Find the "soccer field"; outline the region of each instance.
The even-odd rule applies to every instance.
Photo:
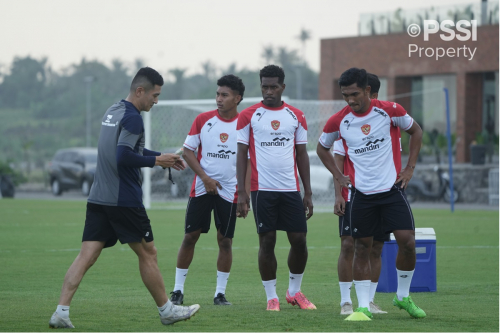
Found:
[[[437,237],[437,293],[412,293],[413,300],[427,313],[427,318],[419,320],[411,319],[407,313],[392,306],[393,293],[377,293],[376,301],[388,314],[378,315],[370,322],[347,322],[339,313],[340,300],[337,273],[337,260],[340,248],[337,217],[330,213],[317,213],[310,219],[308,237],[309,259],[302,285],[302,292],[318,307],[316,311],[301,310],[286,303],[285,295],[288,284],[287,256],[289,247],[285,233],[279,231],[276,252],[278,263],[277,289],[281,305],[281,312],[267,312],[265,293],[261,282],[257,264],[258,240],[252,215],[244,220],[238,218],[233,247],[233,264],[226,294],[233,307],[218,307],[213,305],[216,277],[217,246],[215,228],[200,238],[185,286],[185,304],[200,303],[201,309],[191,320],[170,326],[161,325],[155,303],[142,283],[136,257],[126,244],[104,250],[98,261],[87,273],[71,304],[71,319],[77,331],[255,331],[259,332],[278,331],[310,332],[345,331],[367,332],[380,331],[442,332],[499,331],[499,211],[455,211],[414,209],[416,227],[433,227]],[[48,322],[56,307],[64,275],[79,251],[85,215],[85,201],[0,200],[0,331],[49,331]],[[183,237],[184,210],[149,210],[158,254],[159,264],[168,292],[173,290],[177,252]],[[351,295],[356,306],[356,297],[354,289]]]

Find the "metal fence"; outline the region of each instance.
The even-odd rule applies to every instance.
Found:
[[[492,169],[489,171],[488,178],[488,184],[489,204],[492,205],[499,205],[499,170],[498,168],[496,169]]]
[[[216,109],[215,99],[207,100],[193,100],[161,101],[149,112],[144,114],[144,118],[146,137],[146,147],[153,150],[164,152],[172,152],[182,146],[196,116],[200,113]],[[168,181],[168,172],[158,167],[152,169],[144,167],[144,202],[146,207],[150,207],[152,201],[165,201],[174,197],[186,197],[189,193],[190,183],[193,179],[194,173],[187,171],[178,172],[171,170],[175,185]],[[289,104],[303,111],[306,117],[308,128],[308,150],[315,151],[318,140],[323,128],[330,116],[342,109],[347,104],[343,101],[325,101],[293,100],[282,98]],[[261,101],[261,98],[246,98],[239,104],[238,111],[242,110]],[[313,199],[332,202],[335,193],[319,193]],[[311,159],[311,163],[322,163],[315,159]]]

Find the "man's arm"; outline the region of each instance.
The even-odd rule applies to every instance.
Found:
[[[406,131],[410,135],[409,146],[409,156],[407,164],[405,168],[401,170],[395,183],[399,183],[401,180],[401,188],[406,189],[408,183],[411,179],[417,162],[418,156],[421,146],[423,133],[421,128],[418,123],[414,120],[412,127]]]
[[[310,183],[310,168],[309,157],[306,148],[306,144],[295,144],[296,150],[296,160],[298,169],[303,186],[304,192],[304,196],[303,200],[304,208],[307,214],[306,217],[308,220],[313,214],[312,191]]]
[[[173,154],[164,154],[157,156],[146,156],[140,155],[134,152],[130,147],[123,145],[117,145],[116,158],[117,164],[123,166],[140,168],[145,167],[149,167],[160,166],[164,168],[172,167],[176,168],[179,164],[178,163],[180,156]]]
[[[237,175],[238,197],[237,208],[237,212],[238,216],[245,218],[248,214],[250,199],[246,187],[247,167],[249,163],[248,154],[248,145],[241,143],[237,143],[237,163],[236,167]]]
[[[334,214],[338,215],[339,216],[343,216],[345,213],[345,200],[343,197],[342,192],[342,188],[339,183],[334,177],[333,179],[335,191],[335,197]],[[338,154],[334,154],[334,159],[335,163],[339,169],[343,174],[344,171],[344,163],[345,157],[342,155]]]
[[[215,195],[219,194],[217,188],[222,189],[222,187],[219,182],[209,177],[205,172],[201,166],[193,151],[189,149],[185,148],[183,152],[182,156],[191,169],[198,175],[203,182],[206,190],[208,194]]]
[[[245,183],[246,191],[248,196],[250,196],[251,182],[251,163],[249,158],[247,158],[247,167]]]
[[[339,169],[335,161],[333,156],[328,149],[323,146],[318,142],[317,149],[317,153],[322,162],[325,166],[332,174],[335,180],[337,180],[341,187],[348,187],[352,184],[349,176],[345,176]]]

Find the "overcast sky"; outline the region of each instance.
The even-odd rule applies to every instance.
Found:
[[[0,69],[6,70],[15,56],[47,57],[53,69],[57,70],[79,62],[84,57],[110,63],[111,59],[118,58],[128,64],[139,58],[143,59],[145,64],[165,73],[170,69],[178,67],[188,69],[189,74],[201,72],[201,63],[210,60],[218,67],[226,67],[233,62],[240,68],[256,69],[265,65],[261,55],[263,47],[269,45],[301,50],[301,45],[297,37],[302,27],[311,32],[312,38],[307,44],[306,58],[312,68],[319,71],[320,38],[357,36],[360,13],[392,11],[399,7],[406,9],[465,2],[454,0],[427,0],[411,1],[383,0],[374,1],[364,0],[275,0],[271,1],[257,0],[180,0],[46,0],[42,1],[22,0],[0,0]]]

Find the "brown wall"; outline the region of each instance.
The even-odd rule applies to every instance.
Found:
[[[427,42],[423,40],[423,33],[414,38],[405,33],[375,36],[369,36],[329,39],[322,39],[321,44],[321,65],[319,81],[319,100],[342,99],[338,86],[338,79],[341,73],[347,69],[353,67],[365,68],[368,72],[372,72],[381,77],[387,78],[387,96],[411,92],[411,76],[456,73],[457,95],[457,162],[464,162],[469,161],[470,155],[469,145],[481,127],[482,72],[499,71],[499,25],[477,27],[477,41],[460,41],[456,39],[447,42],[440,39],[439,34],[430,35]],[[464,50],[460,50],[460,57],[443,57],[438,60],[434,57],[418,56],[415,52],[409,57],[409,44],[415,44],[422,48],[462,48],[466,46],[472,49],[477,48],[472,60],[468,60],[471,56],[464,57]],[[396,100],[411,113],[409,96]]]

